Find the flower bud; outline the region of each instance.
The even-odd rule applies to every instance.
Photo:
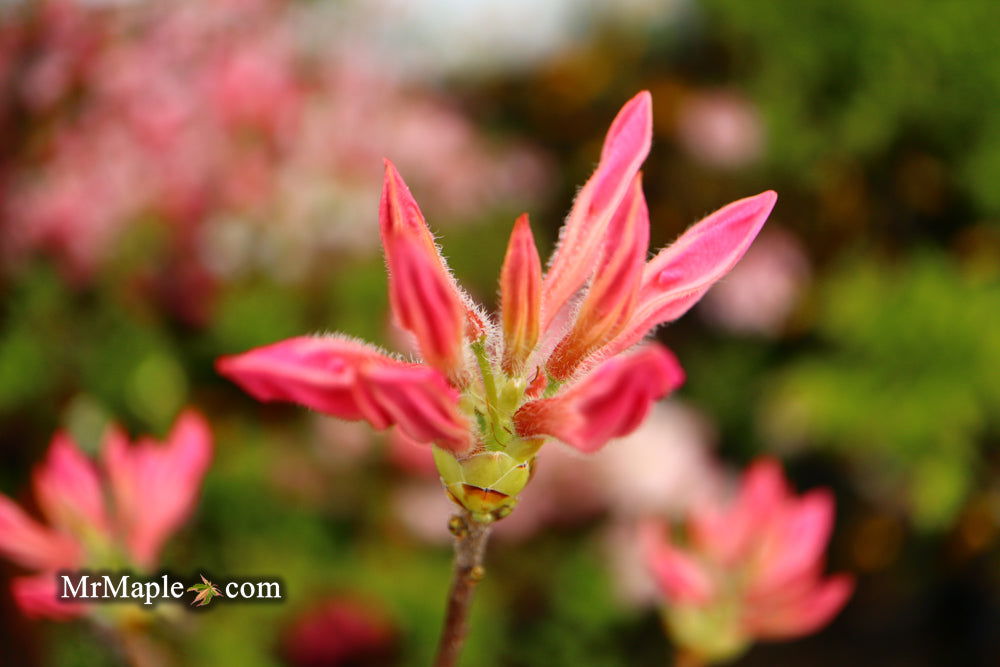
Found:
[[[474,520],[484,523],[489,523],[508,515],[517,503],[517,497],[530,478],[532,462],[518,460],[503,451],[484,451],[460,460],[443,449],[434,446],[434,458],[443,483],[449,495],[454,502],[469,511]]]

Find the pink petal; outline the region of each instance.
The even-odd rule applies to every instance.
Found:
[[[558,245],[545,278],[543,294],[543,331],[547,331],[571,297],[584,285],[591,275],[609,224],[613,215],[649,152],[652,134],[652,105],[650,93],[642,91],[625,104],[613,122],[606,137],[599,165],[592,176],[580,191],[561,231]]]
[[[422,442],[435,442],[458,451],[464,451],[469,441],[469,425],[458,406],[459,396],[439,371],[426,366],[398,361],[381,354],[373,347],[337,336],[293,338],[232,357],[223,358],[217,364],[220,372],[234,380],[258,399],[290,401],[348,420],[366,420],[379,430],[397,424],[410,436]]]
[[[526,213],[518,218],[510,238],[500,277],[501,316],[505,342],[503,364],[505,371],[511,374],[517,374],[535,347],[539,337],[541,305],[541,263]]]
[[[581,381],[563,393],[552,398],[536,400],[523,405],[515,415],[514,420],[518,434],[524,437],[551,435],[586,453],[597,451],[610,439],[627,435],[639,426],[648,413],[651,403],[680,386],[685,376],[676,359],[665,347],[650,344],[627,356],[617,357],[605,361]]]
[[[777,195],[771,190],[758,195],[733,202],[712,214],[690,228],[675,242],[662,250],[645,266],[638,305],[628,327],[614,343],[607,353],[614,354],[641,340],[654,326],[677,319],[698,301],[710,287],[732,269],[749,247],[776,203]]]
[[[34,473],[34,485],[36,496],[45,515],[52,524],[74,534],[83,536],[95,532],[105,534],[108,528],[102,489],[93,464],[77,447],[71,438],[65,433],[60,432],[53,438],[46,460]]]
[[[837,575],[828,578],[801,594],[771,605],[758,605],[748,608],[745,621],[749,631],[757,637],[775,640],[788,639],[812,634],[830,622],[833,618],[844,606],[854,590],[854,582],[852,577],[845,575]]]
[[[449,374],[456,374],[464,362],[463,338],[466,324],[464,303],[448,276],[424,253],[420,244],[412,238],[402,236],[387,240],[385,248],[390,268],[390,301],[396,324],[413,335],[422,358],[429,364]]]
[[[389,159],[383,161],[385,166],[383,188],[381,195],[379,216],[381,236],[384,244],[390,239],[402,236],[414,239],[420,244],[427,255],[434,258],[439,267],[447,273],[446,263],[439,253],[437,246],[419,207],[395,166]]]
[[[390,300],[393,312],[399,326],[413,334],[424,360],[448,374],[456,374],[463,361],[463,336],[465,332],[467,309],[474,316],[474,310],[467,307],[465,300],[437,247],[416,202],[392,163],[386,159],[384,183],[380,207],[380,230],[388,268]]]
[[[635,307],[648,249],[649,231],[649,215],[642,189],[641,174],[637,174],[630,188],[620,203],[611,221],[594,278],[571,331],[556,347],[547,364],[549,375],[563,381],[572,375],[580,363],[596,350],[616,336],[627,324]]]
[[[103,448],[105,466],[110,480],[118,518],[133,560],[144,569],[154,565],[164,542],[189,516],[195,505],[202,481],[212,456],[211,432],[206,421],[196,412],[188,410],[179,417],[164,444],[146,438],[131,446],[120,431],[112,430],[106,438]]]
[[[832,528],[834,511],[832,497],[827,490],[818,490],[807,494],[799,500],[789,500],[778,519],[774,523],[764,545],[750,591],[761,593],[786,587],[794,580],[808,576],[820,568]]]
[[[417,366],[370,366],[362,370],[361,383],[371,401],[371,414],[379,414],[384,428],[395,423],[408,435],[419,442],[431,443],[460,454],[465,452],[472,446],[469,423],[458,409],[459,394],[441,376],[434,368]]]
[[[781,512],[789,496],[780,464],[773,459],[763,458],[754,462],[743,475],[737,497],[727,506],[720,507],[713,503],[694,508],[691,514],[690,526],[692,538],[695,544],[715,561],[726,566],[732,566],[739,562],[745,562],[753,558],[772,529],[775,519]]]
[[[338,336],[302,336],[254,349],[242,354],[219,358],[216,365],[219,372],[234,381],[256,398],[263,401],[289,401],[347,420],[367,419],[359,404],[357,376],[359,367],[368,364],[401,364],[386,356],[372,346]]]
[[[18,564],[31,569],[51,569],[68,568],[76,565],[81,555],[81,549],[78,543],[66,535],[47,528],[27,515],[19,506],[6,496],[0,495],[0,553]]]
[[[640,540],[646,563],[651,573],[671,604],[691,604],[700,605],[709,602],[715,593],[715,585],[706,569],[691,555],[675,547],[667,540],[668,527],[658,522],[648,522],[640,528]]]
[[[14,601],[25,615],[32,618],[46,618],[59,621],[72,619],[86,614],[88,610],[87,605],[77,602],[60,600],[57,596],[59,591],[56,572],[47,572],[43,574],[14,578],[11,582],[11,590]]]

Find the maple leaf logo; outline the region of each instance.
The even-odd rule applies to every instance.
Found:
[[[200,575],[201,579],[203,583],[193,585],[186,590],[193,591],[198,592],[191,604],[199,607],[208,605],[215,597],[220,597],[222,594],[217,585],[206,579],[204,575]]]

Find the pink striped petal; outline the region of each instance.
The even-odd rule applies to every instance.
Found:
[[[69,620],[87,614],[88,608],[85,604],[77,602],[60,600],[57,596],[59,591],[59,584],[55,572],[47,572],[43,574],[14,578],[11,582],[11,590],[14,601],[20,610],[27,616],[33,618],[46,618],[59,621]]]
[[[216,365],[218,371],[238,384],[257,399],[264,401],[285,401],[297,403],[318,411],[348,420],[367,419],[359,402],[358,369],[367,364],[401,364],[369,345],[338,336],[302,336],[257,348],[242,354],[219,358]]]
[[[370,366],[362,370],[361,383],[371,402],[371,414],[379,414],[378,422],[371,420],[378,428],[385,428],[396,423],[402,431],[419,442],[436,444],[441,447],[460,454],[469,450],[472,444],[469,425],[458,409],[459,394],[441,376],[435,369],[422,366]]]
[[[832,495],[827,490],[815,490],[796,500],[789,500],[767,535],[751,586],[751,593],[762,593],[773,590],[780,590],[794,580],[808,576],[820,569],[833,524],[834,508]]]
[[[380,229],[389,275],[390,303],[398,325],[413,334],[424,361],[451,375],[455,375],[463,362],[463,338],[467,322],[476,329],[475,318],[467,321],[467,309],[475,317],[474,309],[467,307],[465,300],[437,247],[416,202],[392,163],[386,159],[384,183],[380,207]]]
[[[440,269],[448,273],[446,264],[438,249],[434,239],[419,207],[395,166],[389,159],[383,161],[385,166],[383,188],[381,195],[379,216],[381,237],[384,245],[389,239],[403,236],[415,239],[429,257],[433,257]]]
[[[508,246],[501,272],[500,284],[501,314],[505,343],[503,359],[503,367],[507,373],[512,375],[520,373],[528,357],[534,349],[539,337],[541,305],[541,264],[528,219],[527,213],[517,218]]]
[[[581,381],[563,393],[552,398],[536,400],[523,405],[515,415],[514,420],[518,434],[524,437],[551,435],[586,453],[597,451],[611,439],[629,434],[639,426],[648,413],[652,402],[662,397],[682,384],[684,375],[675,357],[664,346],[648,345],[629,355],[612,358],[604,362]]]
[[[671,603],[701,605],[709,602],[715,594],[715,585],[707,570],[691,555],[677,548],[668,541],[668,527],[658,522],[649,522],[640,527],[640,541],[646,563],[657,584]]]
[[[107,533],[108,526],[101,486],[92,462],[80,451],[68,434],[60,432],[53,438],[45,462],[35,470],[33,482],[36,496],[43,512],[51,524],[81,537]]]
[[[637,307],[626,330],[617,338],[607,353],[614,354],[638,342],[655,326],[677,319],[698,301],[710,287],[732,269],[752,243],[776,203],[777,195],[771,190],[758,195],[733,202],[712,214],[690,228],[675,242],[662,250],[645,267]]]
[[[396,324],[413,335],[422,358],[429,364],[450,375],[455,375],[464,364],[463,340],[466,324],[464,303],[448,277],[423,251],[420,243],[409,237],[401,236],[387,241],[385,247],[390,269],[390,301]]]
[[[649,215],[642,189],[641,174],[636,174],[632,186],[621,201],[611,221],[594,278],[571,331],[556,347],[547,364],[549,374],[559,380],[564,380],[572,375],[581,362],[614,337],[626,326],[634,310],[648,250],[649,234]]]
[[[235,381],[259,400],[292,401],[343,419],[368,421],[377,429],[384,429],[396,423],[412,437],[423,442],[438,442],[443,446],[463,451],[469,440],[469,425],[458,406],[459,394],[438,370],[422,365],[406,363],[389,358],[371,346],[336,336],[293,338],[231,357],[222,358],[217,364],[220,372]]]
[[[49,569],[70,568],[77,564],[82,554],[82,550],[79,544],[67,535],[52,530],[28,516],[18,505],[6,496],[0,495],[0,553],[16,563],[30,569]]]
[[[650,93],[642,91],[625,104],[613,122],[606,137],[598,167],[579,193],[560,233],[559,242],[545,277],[543,295],[543,331],[548,331],[564,306],[591,276],[611,218],[649,152],[652,134],[652,105]]]
[[[844,607],[854,590],[854,579],[847,575],[836,575],[819,582],[813,587],[796,596],[765,605],[758,604],[748,608],[744,622],[751,633],[763,639],[778,640],[796,638],[814,633],[829,623]]]
[[[145,438],[131,446],[119,430],[110,431],[103,445],[104,462],[111,484],[118,519],[131,554],[136,564],[145,569],[153,566],[166,539],[178,529],[194,508],[203,478],[212,457],[211,435],[207,422],[194,411],[188,410],[179,417],[164,444]]]

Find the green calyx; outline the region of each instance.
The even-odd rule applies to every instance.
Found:
[[[495,451],[482,451],[460,460],[445,450],[435,446],[432,453],[443,483],[452,500],[469,511],[474,520],[483,523],[489,523],[507,516],[517,503],[518,495],[530,479],[533,460],[519,461],[505,452]]]
[[[443,483],[449,495],[455,502],[469,511],[475,521],[488,523],[507,516],[517,503],[517,497],[529,480],[535,456],[544,440],[540,438],[525,439],[518,436],[514,427],[514,415],[524,401],[528,383],[526,378],[509,376],[494,369],[486,349],[485,338],[471,344],[482,380],[468,389],[462,399],[462,406],[473,418],[478,427],[479,442],[471,454],[458,457],[438,447],[433,448],[435,462]]]

